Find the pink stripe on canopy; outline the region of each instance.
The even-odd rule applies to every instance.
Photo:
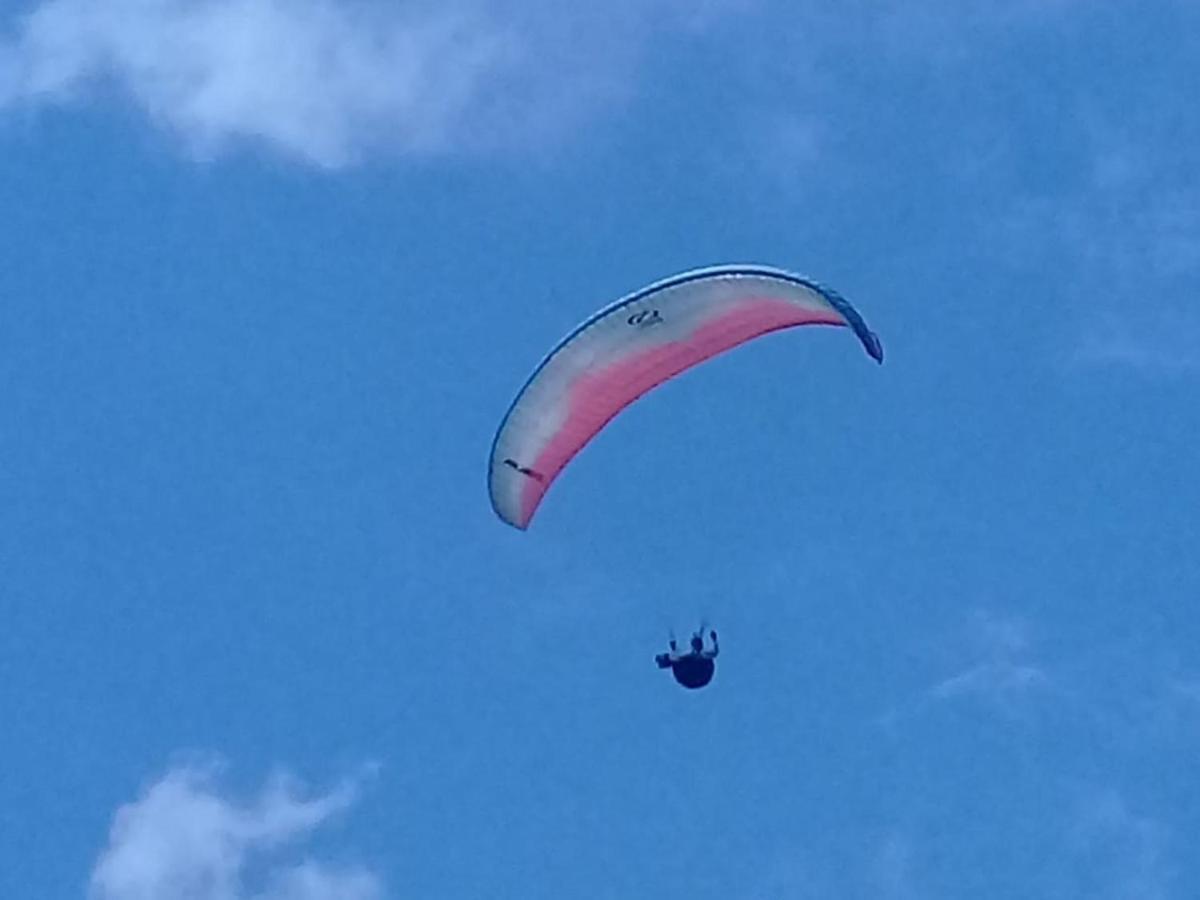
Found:
[[[522,528],[527,526],[550,485],[570,460],[619,412],[651,389],[691,367],[753,338],[780,329],[807,324],[845,325],[837,313],[805,310],[790,302],[773,299],[747,299],[697,329],[690,337],[638,352],[605,367],[584,373],[570,386],[567,418],[551,438],[530,468],[542,477],[525,481],[521,497],[519,518],[514,524]]]

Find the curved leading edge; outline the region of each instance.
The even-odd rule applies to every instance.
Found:
[[[551,483],[573,456],[620,411],[649,390],[685,370],[753,338],[775,330],[809,324],[851,327],[870,356],[882,364],[882,345],[851,304],[835,292],[797,275],[762,266],[726,266],[693,271],[656,283],[601,310],[566,336],[533,372],[510,407],[492,444],[488,487],[493,508],[503,520],[520,529],[526,528]]]

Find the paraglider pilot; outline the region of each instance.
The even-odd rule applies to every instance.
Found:
[[[670,652],[657,655],[655,661],[660,669],[670,668],[675,679],[682,686],[689,689],[697,689],[709,684],[715,672],[715,660],[719,652],[717,632],[709,631],[712,644],[711,650],[705,649],[703,638],[703,629],[692,635],[690,642],[691,650],[685,653],[679,653],[674,638],[669,641]]]

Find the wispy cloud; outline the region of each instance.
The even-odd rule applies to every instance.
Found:
[[[922,739],[912,745],[922,773],[911,792],[902,792],[904,831],[887,838],[876,865],[879,886],[896,885],[890,896],[927,896],[923,890],[909,890],[921,874],[956,877],[944,864],[948,848],[971,848],[975,841],[989,842],[996,858],[1022,860],[1026,896],[1094,897],[1098,900],[1165,900],[1179,896],[1188,864],[1175,845],[1183,826],[1178,805],[1163,804],[1163,784],[1187,785],[1186,767],[1176,770],[1176,760],[1194,754],[1199,692],[1195,678],[1179,672],[1172,653],[1139,642],[1100,649],[1092,643],[1037,638],[1028,620],[992,612],[978,612],[965,625],[950,629],[934,643],[934,651],[963,659],[967,664],[932,682],[890,713],[884,723]],[[968,802],[950,790],[931,803],[928,788],[959,777],[969,779],[993,804],[982,813],[976,794]],[[958,804],[981,829],[964,843],[944,832],[948,814],[942,803]],[[1000,723],[1007,738],[1014,720],[1022,725],[1012,741],[995,741],[995,728],[963,734],[964,712],[985,713],[987,724]],[[954,749],[946,754],[930,753],[921,724],[930,725]],[[925,770],[930,754],[953,774]],[[1043,645],[1059,647],[1050,665]],[[1025,852],[1036,835],[1037,859]],[[948,722],[960,727],[955,735],[947,733]]]
[[[1168,694],[1177,701],[1200,710],[1200,680],[1195,679],[1173,678],[1168,683]]]
[[[921,895],[914,887],[914,849],[912,841],[902,833],[892,832],[885,837],[877,849],[872,864],[869,869],[879,896],[885,900],[906,900]]]
[[[1154,78],[1147,85],[1134,78],[1118,108],[1103,108],[1096,99],[1080,100],[1065,121],[1060,143],[1075,167],[1057,183],[1020,191],[1007,221],[997,230],[1008,234],[1001,241],[1023,265],[1033,258],[1054,274],[1047,292],[1062,292],[1074,340],[1066,342],[1065,364],[1072,369],[1130,369],[1152,375],[1184,374],[1200,370],[1200,190],[1192,150],[1200,133],[1200,119],[1189,104],[1161,91]]]
[[[1098,366],[1126,368],[1149,374],[1190,374],[1200,369],[1200,314],[1194,318],[1167,313],[1162,315],[1164,321],[1151,324],[1122,322],[1111,316],[1100,316],[1086,328],[1072,358],[1074,364],[1085,369]]]
[[[977,610],[956,633],[951,642],[954,648],[952,655],[962,661],[947,674],[930,684],[914,697],[890,710],[882,719],[883,725],[894,726],[898,720],[918,714],[944,703],[976,702],[1010,716],[1016,716],[1030,697],[1055,688],[1044,667],[1033,656],[1027,625],[1022,620]]]
[[[1165,152],[1164,147],[1145,146],[1142,158],[1124,146],[1102,145],[1096,147],[1092,183],[1061,208],[1055,220],[1068,261],[1076,268],[1082,326],[1073,362],[1085,366],[1115,366],[1162,373],[1186,372],[1200,367],[1200,188],[1190,176],[1178,177],[1171,174],[1172,165],[1165,159],[1151,157]]]
[[[171,770],[115,814],[107,845],[92,873],[88,900],[161,900],[168,897],[195,900],[379,900],[384,896],[380,880],[370,872],[354,868],[335,868],[312,859],[282,856],[352,805],[357,787],[349,782],[324,795],[310,795],[298,782],[282,774],[271,779],[253,799],[241,800],[220,785],[214,766],[187,766]]]
[[[152,121],[176,135],[197,155],[207,158],[237,143],[257,143],[320,166],[339,167],[376,150],[413,155],[446,154],[546,138],[558,129],[569,129],[625,94],[647,40],[665,26],[685,35],[701,31],[736,4],[736,0],[715,0],[696,6],[669,0],[618,0],[595,11],[566,12],[554,3],[465,0],[388,4],[354,0],[110,0],[44,0],[17,22],[11,41],[0,45],[0,104],[33,108],[77,102],[106,90],[132,100]]]
[[[1095,789],[1087,792],[1076,808],[1069,838],[1069,846],[1074,855],[1086,864],[1074,870],[1081,876],[1070,892],[1073,896],[1086,896],[1098,898],[1135,898],[1139,900],[1166,900],[1173,895],[1171,888],[1173,869],[1169,857],[1170,832],[1161,823],[1132,809],[1124,797],[1114,789]]]
[[[979,664],[949,677],[932,686],[927,693],[929,697],[936,700],[950,700],[972,696],[981,696],[1005,706],[1009,705],[1013,698],[1046,683],[1046,677],[1039,667],[1004,660]]]
[[[919,884],[916,846],[909,836],[898,830],[891,830],[877,838],[858,842],[843,855],[826,848],[817,850],[810,846],[783,844],[764,854],[754,877],[741,895],[748,900],[762,900],[843,897],[870,897],[879,900],[907,900],[928,895]]]
[[[1042,668],[1032,662],[1027,626],[1019,619],[998,617],[990,612],[976,611],[966,628],[965,643],[977,661],[950,675],[930,687],[925,695],[932,700],[953,700],[961,698],[978,697],[1008,708],[1015,699],[1032,689],[1046,686],[1049,682]]]

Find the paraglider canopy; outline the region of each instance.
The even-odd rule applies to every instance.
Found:
[[[509,408],[493,442],[489,472],[489,496],[499,518],[518,528],[526,529],[550,485],[573,456],[619,412],[649,390],[680,373],[742,343],[769,332],[802,325],[821,325],[850,327],[871,357],[882,363],[883,346],[850,303],[835,292],[801,276],[768,267],[747,265],[717,267],[687,272],[649,286],[597,312],[564,338],[537,367]]]

